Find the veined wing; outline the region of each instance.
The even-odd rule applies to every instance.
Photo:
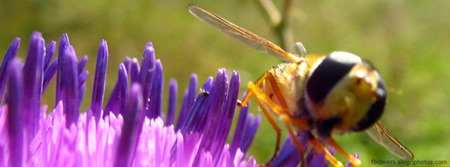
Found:
[[[384,126],[381,122],[382,121],[377,121],[373,126],[366,130],[367,134],[378,143],[393,154],[397,156],[402,159],[413,159],[414,157],[413,153],[409,150],[401,143],[397,140],[395,136],[387,129]]]
[[[287,52],[278,46],[267,40],[257,35],[234,24],[221,17],[198,6],[191,4],[187,7],[192,15],[205,22],[228,35],[246,44],[255,49],[269,54],[281,59],[292,62],[299,62],[301,59],[293,54]]]

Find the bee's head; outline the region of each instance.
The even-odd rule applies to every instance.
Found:
[[[345,52],[333,52],[320,61],[316,61],[311,70],[306,86],[306,106],[314,122],[319,135],[323,137],[328,137],[332,132],[339,133],[343,133],[351,131],[359,131],[364,130],[371,126],[379,119],[383,112],[386,99],[386,94],[384,84],[379,74],[371,65],[364,61],[359,57],[351,53]]]

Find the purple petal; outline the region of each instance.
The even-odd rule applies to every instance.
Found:
[[[155,64],[155,67],[153,71],[151,82],[152,82],[150,92],[149,98],[147,102],[148,104],[148,108],[146,108],[146,115],[151,119],[153,119],[161,116],[162,108],[163,80],[164,80],[163,76],[163,72],[161,63],[158,59]]]
[[[227,137],[228,137],[234,115],[238,97],[239,92],[240,80],[239,73],[233,70],[226,99],[222,109],[221,108],[222,113],[218,113],[220,114],[218,118],[220,118],[216,132],[216,139],[215,146],[212,147],[213,156],[218,156],[222,151],[222,146],[226,144]],[[229,153],[228,149],[226,152]]]
[[[277,166],[298,166],[298,163],[299,165],[301,159],[301,155],[298,151],[290,136],[287,136],[287,137],[277,156],[272,162],[272,165]],[[309,133],[301,132],[297,138],[301,144],[306,148],[304,149],[308,149],[309,143],[308,139],[310,138]],[[308,164],[309,167],[310,161],[307,156],[306,162],[301,162]],[[305,150],[302,154],[304,154]]]
[[[213,157],[221,157],[219,158],[215,158],[218,159],[216,163],[215,162],[215,166],[223,166],[221,167],[233,166],[233,162],[230,155],[228,148],[229,147],[225,147],[225,148],[221,150],[220,155],[214,156],[213,154]],[[219,147],[223,148],[222,146]]]
[[[289,136],[288,135],[284,143],[277,156],[271,163],[274,166],[285,166],[295,159],[300,159],[300,157],[296,155],[298,152],[295,146],[292,141],[291,137]],[[293,156],[299,157],[297,158],[293,158]]]
[[[88,56],[86,55],[84,55],[80,61],[78,63],[77,67],[78,73],[82,73],[83,72],[85,67],[86,67],[88,60]]]
[[[202,116],[196,119],[197,125],[197,131],[203,132],[203,139],[199,147],[206,151],[211,152],[212,156],[214,157],[215,150],[211,150],[216,147],[212,144],[214,144],[216,140],[219,140],[216,135],[217,129],[218,131],[218,126],[222,123],[219,118],[221,117],[223,106],[226,99],[227,83],[227,79],[226,70],[220,69],[214,81],[214,83],[207,100],[204,110],[199,111],[207,111],[199,115]],[[197,155],[196,160],[195,158],[194,164],[200,160],[200,155]]]
[[[193,107],[190,112],[192,112],[194,116],[192,120],[189,121],[193,124],[191,126],[193,127],[191,131],[204,133],[206,132],[204,130],[208,127],[207,124],[209,120],[210,115],[212,108],[217,107],[217,104],[216,104],[220,91],[214,90],[215,89],[220,89],[218,88],[221,87],[216,85],[221,85],[223,84],[217,84],[222,82],[216,81],[219,79],[213,80],[211,76],[204,84],[198,97],[202,97],[205,101],[204,102],[205,104],[196,108]],[[214,93],[209,93],[211,92],[216,92]],[[221,75],[217,74],[217,76]]]
[[[176,146],[175,144],[173,148],[174,148],[176,149],[174,154],[171,154],[170,161],[171,159],[171,163],[169,164],[173,164],[174,160],[176,163],[175,162],[175,166],[181,166],[186,163],[185,157],[184,152],[185,154],[185,148],[183,135],[181,133],[177,133]],[[175,160],[176,158],[176,161]]]
[[[131,78],[131,82],[138,82],[139,80],[140,67],[139,64],[138,60],[135,58],[134,57],[131,61],[130,72],[129,70]]]
[[[185,90],[184,97],[182,102],[181,109],[177,123],[176,128],[176,130],[178,130],[185,124],[185,120],[187,119],[189,112],[192,107],[194,103],[195,98],[197,94],[197,89],[198,85],[197,76],[196,74],[192,74],[190,78],[189,84],[187,89]]]
[[[250,103],[247,103],[247,106],[240,109],[239,115],[237,123],[235,130],[235,135],[234,133],[233,138],[230,146],[230,150],[231,156],[234,156],[237,150],[240,146],[243,139],[244,131],[246,123],[247,123],[248,109],[250,105]],[[243,97],[245,97],[244,95]]]
[[[61,86],[62,92],[62,98],[64,106],[64,113],[66,116],[66,126],[70,128],[70,125],[78,120],[79,114],[79,87],[78,74],[76,55],[72,47],[68,46],[64,55],[64,61],[62,70],[61,75],[62,73],[62,79],[61,77],[62,82]]]
[[[42,94],[44,93],[48,85],[52,79],[55,74],[56,74],[58,66],[58,61],[56,60],[48,66],[45,71],[44,76],[43,86],[43,90]]]
[[[124,65],[126,69],[126,71],[128,71],[129,73],[131,66],[131,59],[129,57],[125,57],[124,61],[122,62]]]
[[[148,104],[152,83],[151,81],[153,77],[152,77],[155,64],[155,55],[153,45],[151,42],[147,43],[145,48],[142,60],[141,68],[139,72],[139,83],[141,83],[143,92],[144,104],[144,109],[147,109],[149,104]]]
[[[0,68],[0,103],[2,100],[3,94],[6,82],[7,74],[8,73],[7,70],[8,65],[12,59],[16,56],[20,43],[20,38],[15,38],[11,44],[10,45],[3,59],[2,64]]]
[[[147,43],[145,48],[142,60],[141,69],[139,75],[139,80],[142,85],[143,85],[143,89],[144,93],[146,91],[145,84],[146,82],[147,84],[148,80],[151,80],[151,76],[150,76],[147,74],[153,71],[155,64],[155,54],[154,50],[153,45],[150,41],[149,43]],[[145,98],[145,93],[144,95],[144,100]],[[150,88],[149,86],[148,90]]]
[[[248,160],[246,165],[244,166],[247,167],[252,167],[259,166],[256,161],[254,157],[253,156],[248,159],[250,160]]]
[[[195,121],[198,120],[204,120],[205,115],[203,110],[204,110],[205,105],[206,101],[208,98],[209,94],[207,93],[210,89],[213,82],[213,81],[212,77],[209,77],[202,87],[205,93],[200,93],[198,97],[195,99],[194,103],[187,113],[186,118],[182,126],[181,124],[180,127],[181,133],[185,134],[189,132],[199,131],[199,125],[200,121]]]
[[[135,149],[138,142],[138,136],[140,132],[138,131],[139,127],[137,126],[142,126],[139,120],[142,113],[143,101],[142,92],[141,88],[139,84],[133,84],[130,92],[127,97],[125,106],[124,108],[125,112],[124,119],[124,123],[122,129],[121,136],[118,144],[118,148],[116,154],[115,162],[114,166],[121,167],[131,166],[134,156]]]
[[[63,73],[62,75],[64,64],[64,60],[66,49],[70,45],[68,36],[67,34],[63,34],[60,39],[60,43],[58,49],[58,60],[57,58],[58,63],[57,78],[56,87],[55,106],[59,103],[60,100],[62,100],[62,90],[61,86],[63,85],[62,83]]]
[[[29,136],[29,142],[37,132],[39,128],[39,119],[41,98],[43,87],[43,71],[45,51],[45,43],[40,33],[34,32],[31,37],[26,60],[24,66],[23,70],[24,76],[24,95],[28,98],[24,98],[24,110],[28,112],[24,115],[25,127]]]
[[[104,94],[105,90],[106,78],[108,59],[109,54],[108,52],[108,48],[107,44],[105,40],[102,40],[100,47],[98,51],[96,67],[93,90],[92,94],[91,107],[90,107],[92,111],[96,121],[97,122],[99,121],[101,114],[102,104],[103,106]]]
[[[78,77],[78,81],[79,85],[85,84],[87,79],[88,79],[89,72],[88,71],[84,71],[81,73],[79,73]]]
[[[142,63],[139,75],[139,83],[141,83],[143,92],[144,104],[144,112],[147,116],[152,118],[151,112],[150,112],[153,108],[150,106],[153,101],[150,96],[152,95],[152,87],[153,81],[152,83],[153,77],[153,73],[155,69],[155,54],[154,50],[153,45],[150,41],[146,46],[144,50],[143,58],[142,59]]]
[[[171,79],[169,84],[168,103],[167,115],[166,122],[166,126],[169,126],[173,124],[175,120],[177,105],[177,96],[178,88],[177,83],[175,79]]]
[[[54,41],[52,41],[47,45],[46,50],[46,51],[44,63],[44,70],[45,72],[50,64],[52,58],[54,54],[56,46],[56,42]]]
[[[126,114],[121,112],[122,111],[122,106],[124,105],[127,92],[128,83],[128,79],[127,72],[125,68],[125,65],[122,63],[119,67],[118,75],[118,79],[105,108],[104,115],[104,117],[110,114],[108,113],[110,112],[114,113],[117,117],[118,114]]]
[[[85,81],[87,80],[89,73],[88,71],[84,71],[81,73],[79,73],[78,79],[79,85],[78,83],[79,87],[78,89],[79,91],[78,96],[79,104],[81,104],[83,98],[86,90],[86,83]],[[90,112],[92,112],[91,110]]]
[[[326,159],[325,160],[325,155],[318,152],[314,149],[313,150],[312,148],[307,157],[306,163],[310,166],[327,167],[328,165],[328,163]]]
[[[214,83],[213,81],[214,81],[212,77],[209,77],[205,83],[204,83],[198,96],[196,100],[203,101],[198,98],[203,98],[205,104],[200,106],[196,106],[194,105],[190,112],[194,113],[194,119],[190,121],[193,122],[193,127],[192,131],[194,131],[204,133],[205,125],[206,124],[208,120],[207,118],[209,114],[209,112],[208,112],[212,105],[214,101],[212,97],[214,97],[215,96],[210,97],[210,92],[212,91]],[[198,103],[201,104],[203,103]]]
[[[261,120],[261,119],[260,115],[256,116],[254,116],[251,114],[249,114],[246,121],[244,131],[243,139],[242,139],[240,147],[241,151],[246,152],[249,148],[256,134],[257,129],[258,130]]]
[[[6,98],[6,102],[8,106],[7,112],[7,129],[9,140],[9,162],[10,166],[23,166],[23,144],[24,139],[23,128],[23,122],[22,118],[24,93],[24,84],[23,75],[21,70],[21,66],[18,60],[13,60],[9,63],[8,72],[9,70],[8,90]]]

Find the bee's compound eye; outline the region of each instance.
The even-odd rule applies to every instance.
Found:
[[[387,94],[386,96],[384,84],[382,80],[379,80],[378,83],[377,95],[377,99],[371,106],[364,117],[352,127],[353,132],[354,131],[360,131],[365,130],[373,125],[380,118],[384,111],[384,107],[386,102]]]
[[[338,51],[340,52],[333,52],[329,55],[324,58],[316,67],[312,72],[306,86],[306,91],[309,98],[312,102],[316,103],[320,102],[326,97],[329,92],[344,76],[348,74],[355,65],[362,62],[361,58],[351,53]]]

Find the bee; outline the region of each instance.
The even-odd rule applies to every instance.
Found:
[[[305,148],[298,140],[295,132],[305,133],[309,136],[308,140],[314,149],[324,154],[327,161],[334,166],[343,166],[341,162],[328,152],[324,145],[332,146],[339,153],[355,166],[359,166],[362,162],[349,154],[333,139],[332,134],[340,134],[363,131],[367,132],[373,139],[399,158],[412,159],[414,155],[387,130],[379,120],[384,110],[387,96],[385,85],[379,73],[371,64],[352,53],[341,51],[336,51],[327,55],[311,54],[307,55],[304,46],[300,43],[295,43],[294,53],[289,53],[273,43],[251,32],[232,23],[221,17],[198,6],[191,4],[187,7],[194,16],[226,34],[258,50],[286,61],[270,69],[255,82],[248,82],[248,93],[239,104],[244,107],[252,95],[264,114],[277,132],[275,151],[272,159],[276,156],[279,150],[281,130],[272,116],[278,117],[285,125],[289,134],[300,154],[305,153]],[[301,155],[303,161],[305,157]]]

